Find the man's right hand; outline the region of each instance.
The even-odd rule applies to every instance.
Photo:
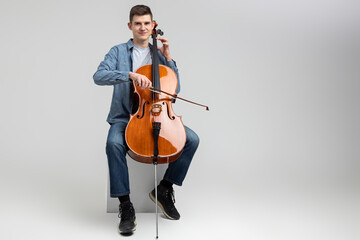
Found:
[[[152,82],[144,75],[143,75],[136,73],[130,72],[129,74],[129,78],[136,82],[136,84],[142,88],[148,88],[152,86]]]

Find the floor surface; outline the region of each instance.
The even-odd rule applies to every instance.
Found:
[[[262,193],[263,194],[247,193],[215,197],[195,198],[189,205],[188,198],[179,196],[176,205],[182,215],[179,221],[164,220],[163,214],[159,215],[159,239],[215,239],[274,240],[360,240],[360,195],[352,191],[347,192],[338,192],[298,194]],[[37,202],[33,199],[21,204],[19,199],[12,201],[5,198],[7,205],[1,205],[1,223],[0,238],[5,240],[12,239],[85,239],[89,240],[96,239],[155,239],[155,214],[149,213],[137,213],[137,229],[132,236],[122,236],[117,231],[118,218],[116,213],[105,213],[105,207],[96,207],[99,203],[95,200],[86,204],[79,201],[54,196],[50,202]],[[192,205],[192,208],[182,207]]]

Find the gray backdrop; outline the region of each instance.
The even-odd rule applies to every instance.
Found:
[[[207,112],[198,107],[177,101],[174,107],[177,114],[183,116],[184,123],[196,131],[201,138],[201,143],[183,186],[175,189],[178,201],[184,209],[192,207],[191,203],[206,203],[220,211],[217,204],[223,200],[231,213],[241,213],[236,203],[248,195],[263,197],[281,194],[325,194],[330,197],[348,194],[351,201],[359,200],[360,115],[359,100],[360,25],[359,2],[350,0],[284,1],[279,0],[231,1],[78,1],[52,0],[17,1],[1,0],[0,5],[0,107],[1,111],[0,138],[0,161],[1,211],[16,213],[20,218],[30,207],[43,211],[67,212],[101,208],[105,212],[107,191],[107,162],[105,152],[105,142],[109,126],[105,121],[111,101],[112,87],[100,87],[93,83],[92,76],[107,51],[116,44],[127,41],[132,35],[127,26],[129,8],[137,3],[150,4],[156,20],[170,42],[171,52],[179,67],[182,86],[181,96],[209,105],[211,111]],[[146,197],[150,184],[138,193]],[[153,172],[152,166],[146,166],[151,177]],[[132,169],[137,163],[130,160]],[[130,173],[134,179],[136,169]],[[148,204],[139,202],[138,207]],[[359,208],[353,210],[358,216]]]

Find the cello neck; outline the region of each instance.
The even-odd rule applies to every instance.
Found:
[[[159,89],[161,89],[160,83],[159,64],[159,59],[157,51],[157,42],[156,38],[157,34],[156,33],[156,29],[154,29],[153,32],[152,36],[153,40],[152,55],[152,79],[153,87]]]

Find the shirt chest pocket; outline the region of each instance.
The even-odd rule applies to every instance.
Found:
[[[120,61],[118,64],[118,70],[123,71],[130,71],[130,67],[131,67],[129,63],[126,61]]]

